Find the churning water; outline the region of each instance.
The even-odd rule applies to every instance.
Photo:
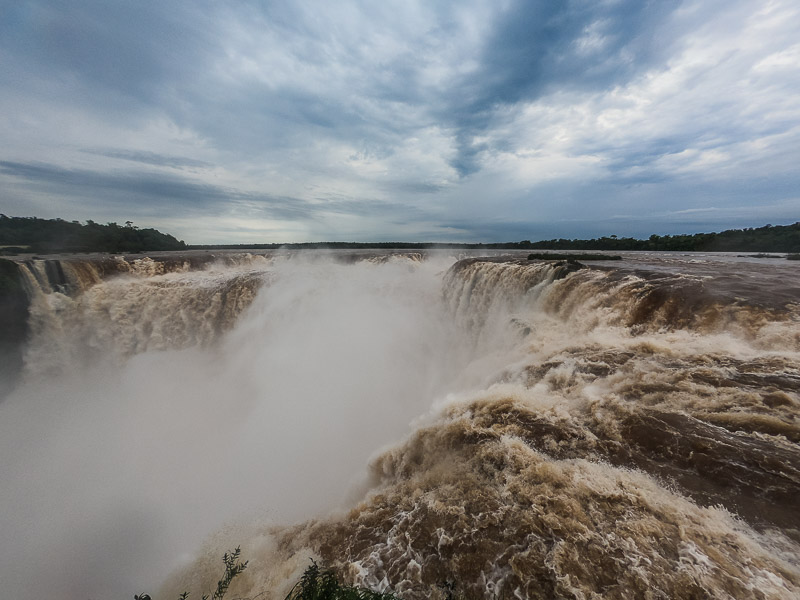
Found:
[[[797,264],[705,255],[629,255],[625,261],[580,269],[568,263],[430,256],[303,253],[148,259],[29,261],[21,264],[31,303],[22,379],[0,405],[0,532],[0,582],[7,598],[127,598],[146,589],[156,600],[212,588],[221,571],[220,554],[239,544],[250,565],[231,590],[232,597],[282,598],[312,556],[337,569],[346,582],[428,599],[444,581],[475,598],[793,598],[800,596],[800,275]]]

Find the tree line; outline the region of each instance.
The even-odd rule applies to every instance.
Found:
[[[590,239],[553,239],[533,242],[529,241],[492,243],[356,242],[328,242],[203,245],[188,245],[172,236],[153,229],[139,229],[129,220],[122,226],[115,223],[100,224],[90,220],[85,223],[60,219],[42,219],[34,217],[10,217],[0,214],[0,251],[5,247],[6,254],[25,251],[40,253],[65,252],[106,252],[129,253],[147,251],[201,249],[273,249],[284,247],[299,249],[486,249],[548,250],[675,251],[779,252],[800,253],[800,221],[791,225],[726,230],[719,233],[704,233],[680,235],[651,235],[647,240],[613,235]]]
[[[652,235],[646,240],[624,237],[620,238],[615,235],[587,240],[571,239],[556,239],[534,242],[527,247],[534,249],[595,250],[692,251],[723,252],[780,252],[793,253],[800,252],[800,221],[791,225],[781,226],[768,225],[756,228],[726,230],[719,233],[703,233],[687,235]]]
[[[186,244],[172,236],[151,228],[140,229],[128,220],[123,226],[113,222],[102,224],[89,220],[84,224],[77,221],[66,221],[62,219],[43,219],[35,217],[11,217],[0,214],[0,246],[6,254],[21,252],[48,253],[63,252],[100,252],[133,253],[143,251],[182,250],[186,249]]]
[[[298,249],[458,249],[579,250],[644,251],[775,252],[800,253],[800,222],[784,226],[767,225],[763,227],[727,230],[719,233],[705,233],[682,235],[651,235],[647,240],[613,235],[590,239],[554,239],[532,242],[528,240],[517,242],[482,243],[384,242],[314,242],[281,244],[277,243],[261,244],[193,245],[189,249],[276,249],[282,247]]]

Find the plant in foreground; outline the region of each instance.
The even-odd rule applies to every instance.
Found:
[[[298,582],[287,595],[286,600],[400,600],[396,595],[387,592],[383,593],[375,592],[365,589],[341,585],[332,570],[322,570],[313,559],[312,564],[307,568]]]
[[[240,562],[241,550],[238,546],[235,550],[229,553],[227,551],[223,556],[223,561],[225,565],[225,571],[222,578],[218,581],[216,591],[210,596],[206,594],[202,595],[202,600],[222,600],[226,593],[233,579],[245,570],[249,561]],[[152,600],[148,594],[141,594],[139,595],[134,595],[134,600]],[[180,595],[179,600],[185,600],[189,597],[189,592],[184,592]]]
[[[329,569],[323,569],[312,559],[311,564],[304,572],[300,579],[292,588],[285,600],[401,600],[391,592],[375,592],[367,589],[344,585],[339,582],[333,570]],[[244,571],[250,561],[240,562],[241,551],[238,546],[233,552],[224,554],[225,572],[217,585],[217,589],[211,596],[203,595],[201,600],[222,600],[226,593],[233,579]],[[439,583],[439,593],[444,600],[462,600],[464,596],[456,593],[456,584],[450,581]],[[148,594],[134,595],[134,600],[152,600]],[[185,592],[179,596],[179,600],[187,600],[189,593]]]

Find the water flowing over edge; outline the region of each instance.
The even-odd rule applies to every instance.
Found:
[[[568,262],[461,260],[444,273],[439,295],[444,316],[453,326],[446,336],[448,381],[424,389],[436,403],[403,443],[373,458],[367,495],[349,512],[287,528],[268,527],[240,541],[256,562],[235,590],[242,596],[279,597],[310,554],[335,566],[349,581],[377,589],[393,588],[407,598],[428,597],[440,582],[452,580],[473,596],[534,598],[573,597],[794,597],[798,591],[798,516],[793,501],[800,487],[798,405],[800,336],[796,306],[741,301],[703,288],[703,279],[682,275],[669,278],[650,276],[628,269],[582,269]],[[88,299],[87,293],[109,285],[84,287],[80,293],[42,292],[81,305],[47,309],[84,325],[107,313],[109,326],[118,328],[107,340],[96,334],[88,346],[117,352],[120,360],[157,350],[229,343],[237,337],[236,319],[251,307],[259,289],[267,296],[276,280],[249,260],[223,267],[213,284],[213,266],[197,281],[181,280],[181,274],[147,273],[148,292],[133,305],[157,297],[160,310],[150,316],[128,309],[129,321],[108,311],[136,298],[130,291]],[[217,570],[206,557],[168,584],[173,591]],[[58,361],[29,358],[29,362],[60,369]],[[184,295],[172,309],[164,298]],[[209,543],[208,556],[218,551]]]

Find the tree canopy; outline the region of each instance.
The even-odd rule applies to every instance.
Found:
[[[408,249],[462,248],[467,249],[571,250],[710,251],[747,252],[775,252],[800,253],[800,222],[784,226],[767,225],[759,228],[734,229],[721,232],[678,235],[652,235],[645,240],[614,235],[591,239],[553,239],[533,242],[529,241],[488,243],[350,242],[321,242],[288,244],[270,243],[188,246],[171,235],[152,229],[139,229],[130,220],[121,226],[113,222],[102,225],[88,219],[85,224],[61,219],[42,219],[34,217],[10,217],[0,214],[0,250],[4,246],[24,247],[36,253],[61,252],[128,252],[219,248],[242,249],[249,248],[272,249],[284,246],[295,248],[324,248],[357,249],[361,248]]]
[[[186,244],[172,236],[151,228],[141,229],[137,227],[130,221],[121,226],[113,222],[103,225],[90,220],[83,224],[77,221],[67,221],[60,219],[42,219],[34,217],[10,217],[0,214],[0,246],[27,248],[32,252],[41,253],[66,252],[114,252],[121,253],[130,252],[186,249]]]
[[[537,249],[602,250],[698,251],[759,252],[785,252],[790,253],[800,251],[800,221],[791,225],[783,226],[768,225],[756,228],[726,230],[719,233],[706,233],[666,236],[652,235],[646,240],[613,236],[587,240],[553,239],[531,243],[529,247]]]

